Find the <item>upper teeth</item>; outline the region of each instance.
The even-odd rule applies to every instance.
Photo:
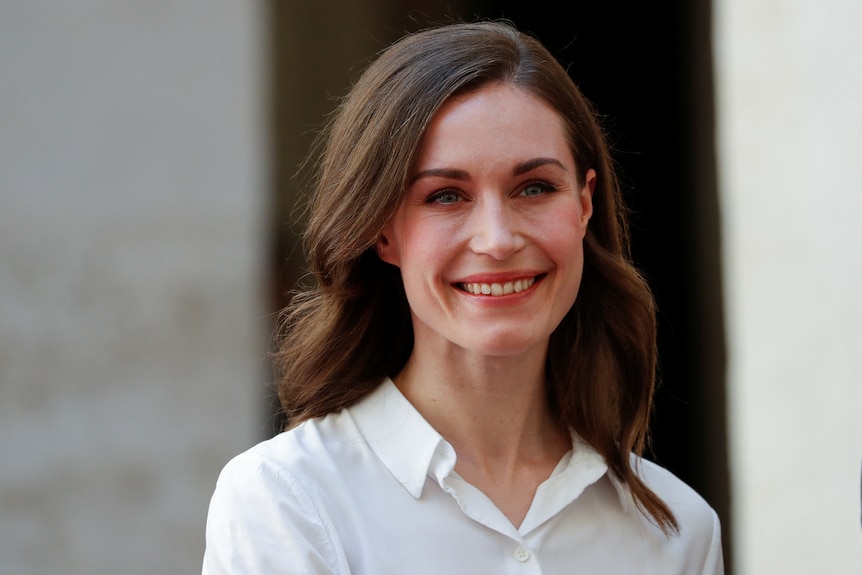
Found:
[[[534,284],[535,278],[517,280],[513,282],[497,283],[466,283],[462,284],[463,289],[469,293],[477,295],[487,295],[498,296],[507,295],[513,293],[517,293],[527,289]]]

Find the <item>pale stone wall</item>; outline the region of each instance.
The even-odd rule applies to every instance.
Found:
[[[184,0],[175,2],[7,0],[0,2],[0,563],[4,575],[47,573],[81,574],[192,573],[200,570],[206,509],[218,471],[227,459],[263,436],[266,329],[262,304],[265,207],[264,58],[262,3],[221,0]]]
[[[860,466],[862,459],[862,197],[862,40],[858,27],[862,19],[862,3],[853,0],[715,0],[715,24],[720,178],[724,240],[729,362],[729,412],[736,575],[829,573],[862,574],[862,530],[860,526]]]

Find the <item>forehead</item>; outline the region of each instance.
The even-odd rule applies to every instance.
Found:
[[[507,83],[494,83],[464,94],[453,96],[442,105],[428,126],[421,140],[413,171],[427,168],[428,163],[469,162],[475,160],[521,161],[535,157],[553,157],[573,163],[566,126],[560,114],[543,100],[523,88]]]

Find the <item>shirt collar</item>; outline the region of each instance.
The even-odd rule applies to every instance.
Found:
[[[427,477],[431,476],[439,483],[454,470],[456,455],[452,447],[422,416],[397,388],[390,378],[386,378],[372,393],[348,410],[367,443],[381,461],[404,487],[416,498],[420,498]],[[632,497],[627,486],[611,473],[601,455],[577,434],[572,432],[573,450],[563,459],[549,478],[548,487],[559,488],[560,496],[572,501],[588,486],[604,477],[610,481],[617,494],[624,512],[628,512]]]
[[[433,429],[390,379],[386,378],[378,388],[361,401],[348,409],[363,437],[380,460],[414,497],[419,498],[434,460],[436,469],[441,455],[451,453],[451,461],[448,466],[450,472],[454,465],[454,452],[437,431]]]
[[[601,480],[608,481],[613,488],[620,503],[623,512],[628,513],[631,505],[634,505],[633,497],[627,484],[620,480],[614,473],[610,471],[604,458],[588,443],[572,430],[573,450],[582,454],[578,461],[574,461],[568,466],[577,469],[587,467],[588,468],[600,465],[603,471]]]
[[[621,505],[623,512],[627,514],[632,506],[636,506],[633,497],[627,484],[618,479],[615,474],[608,472],[606,476],[615,490]]]

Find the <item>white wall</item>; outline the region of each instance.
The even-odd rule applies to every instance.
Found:
[[[862,148],[862,4],[856,0],[714,0],[720,173],[729,341],[729,406],[736,574],[862,574],[862,530],[860,526],[860,470],[862,460]]]
[[[47,573],[86,574],[184,573],[200,571],[206,508],[219,468],[231,456],[258,439],[264,393],[266,329],[262,314],[264,183],[263,19],[261,3],[223,0],[142,1],[122,0],[1,0],[0,5],[0,558],[4,575]]]

